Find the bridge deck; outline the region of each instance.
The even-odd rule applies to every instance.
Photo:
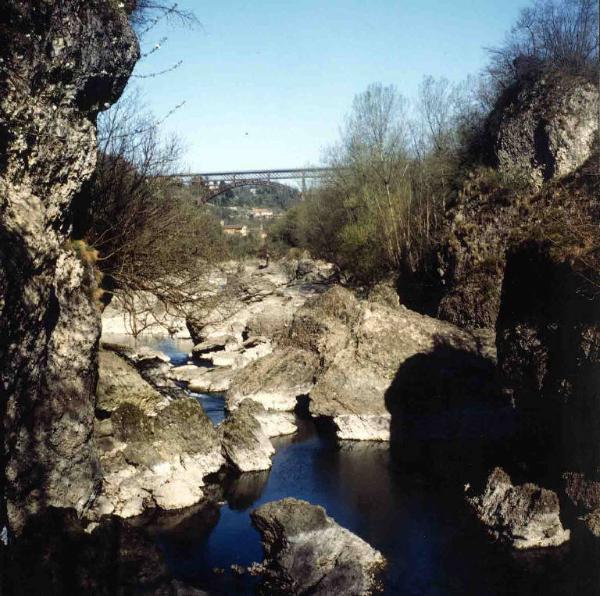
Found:
[[[307,168],[269,169],[259,170],[229,171],[196,173],[182,173],[169,175],[164,177],[186,179],[198,177],[206,181],[216,181],[231,182],[243,180],[283,180],[288,179],[292,180],[321,178],[326,176],[333,171],[335,171],[335,168],[323,167],[309,167]]]

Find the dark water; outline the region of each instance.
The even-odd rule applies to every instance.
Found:
[[[231,564],[247,565],[263,559],[258,534],[250,524],[249,511],[263,503],[291,496],[324,506],[331,517],[383,552],[390,564],[384,577],[385,594],[435,595],[600,594],[600,587],[597,564],[585,545],[572,543],[558,549],[529,553],[515,553],[491,542],[466,507],[460,491],[432,481],[427,475],[406,473],[393,467],[387,444],[336,442],[318,434],[310,421],[301,421],[300,431],[296,436],[275,440],[277,450],[271,472],[243,475],[229,487],[226,495],[228,502],[221,507],[215,525],[183,546],[176,532],[160,536],[159,542],[172,572],[179,578],[215,593],[254,593],[256,579],[247,577],[237,578],[227,572]],[[212,572],[214,568],[226,569],[224,574]]]
[[[522,553],[512,551],[492,542],[465,505],[461,478],[453,476],[453,466],[462,467],[461,457],[468,458],[468,453],[449,454],[444,445],[428,454],[431,466],[421,465],[417,471],[398,464],[387,443],[339,442],[318,432],[310,420],[299,420],[299,433],[273,440],[277,450],[270,472],[243,475],[229,482],[225,490],[225,503],[209,513],[200,510],[197,520],[155,534],[170,570],[176,577],[213,593],[230,594],[254,594],[257,580],[248,576],[236,577],[228,570],[232,564],[245,566],[262,559],[259,535],[251,526],[249,512],[263,503],[291,496],[323,506],[336,521],[382,551],[389,563],[384,579],[385,594],[436,595],[600,594],[600,566],[597,552],[577,540],[557,549]],[[199,396],[215,424],[223,418],[223,402],[220,396]]]
[[[221,423],[225,419],[224,398],[222,394],[211,394],[191,393],[200,403],[204,410],[215,426]]]

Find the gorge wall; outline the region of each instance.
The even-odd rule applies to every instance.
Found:
[[[595,481],[600,479],[600,286],[596,267],[585,258],[580,260],[575,246],[558,254],[551,240],[529,240],[509,252],[502,293],[502,303],[497,325],[497,338],[499,366],[505,391],[509,393],[521,419],[521,452],[542,474],[556,477],[565,472],[575,472]],[[597,211],[592,221],[598,222]]]
[[[542,73],[530,74],[517,82],[500,97],[488,120],[490,151],[493,155],[494,167],[474,167],[469,173],[446,215],[435,262],[428,277],[437,279],[436,287],[441,295],[436,313],[440,318],[467,328],[493,328],[500,308],[500,296],[507,250],[532,235],[532,228],[548,223],[550,211],[562,218],[560,211],[571,213],[575,222],[595,191],[588,182],[597,173],[597,159],[594,155],[594,143],[597,138],[599,94],[597,88],[584,78],[562,73]]]
[[[0,374],[2,393],[4,491],[9,527],[18,534],[29,516],[50,506],[71,507],[81,512],[92,498],[97,487],[97,457],[91,437],[97,372],[96,360],[101,318],[94,302],[95,279],[89,265],[69,248],[70,210],[83,183],[93,174],[96,158],[96,115],[119,97],[139,55],[138,45],[123,4],[110,0],[78,0],[27,2],[4,0],[0,14],[0,291]]]

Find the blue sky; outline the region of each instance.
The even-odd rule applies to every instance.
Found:
[[[160,25],[146,35],[143,45],[146,51],[163,37],[168,38],[159,51],[139,63],[135,72],[141,75],[162,70],[183,59],[183,65],[174,71],[154,78],[135,79],[148,106],[159,119],[184,100],[186,104],[162,124],[165,131],[179,135],[186,149],[184,167],[196,171],[256,168],[298,167],[319,162],[323,149],[334,142],[354,96],[373,82],[395,85],[408,98],[414,97],[424,74],[459,81],[476,72],[486,63],[484,47],[499,43],[527,0],[300,0],[286,2],[273,0],[202,2],[195,0],[179,0],[179,6],[194,11],[202,26],[192,29]]]

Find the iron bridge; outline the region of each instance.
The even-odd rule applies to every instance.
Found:
[[[226,192],[233,189],[248,186],[276,186],[285,180],[295,180],[300,182],[303,194],[306,189],[306,181],[324,179],[337,169],[328,167],[308,167],[303,168],[233,171],[175,174],[166,177],[176,179],[184,183],[192,184],[197,183],[201,185],[203,191],[199,202],[205,203]]]

